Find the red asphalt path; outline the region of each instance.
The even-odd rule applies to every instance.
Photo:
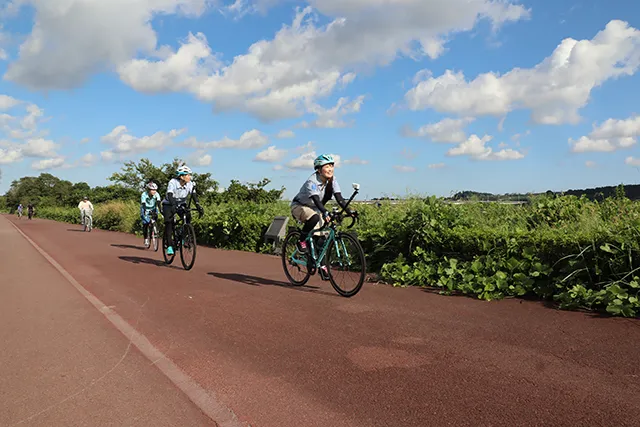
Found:
[[[348,300],[337,295],[327,283],[314,278],[303,289],[288,286],[278,257],[199,247],[194,269],[184,272],[177,257],[172,266],[163,265],[161,253],[142,249],[142,240],[131,235],[98,230],[82,234],[79,226],[40,220],[29,221],[6,217],[0,218],[0,230],[6,230],[7,218],[62,266],[75,280],[148,338],[151,343],[211,395],[232,410],[240,421],[258,426],[640,426],[640,321],[553,310],[539,303],[510,300],[488,303],[464,297],[444,297],[417,289],[395,289],[387,286],[366,284],[357,296]],[[1,390],[22,386],[23,394],[0,395],[12,422],[20,418],[13,413],[28,401],[26,393],[33,393],[31,408],[47,406],[35,397],[57,383],[41,381],[41,363],[58,356],[46,349],[20,352],[21,341],[32,323],[46,324],[49,313],[35,309],[30,316],[5,314],[38,298],[52,302],[74,290],[72,285],[49,285],[44,296],[37,282],[16,283],[26,272],[56,281],[65,280],[23,243],[12,245],[0,260],[3,282],[9,273],[9,282],[0,286],[2,301],[22,286],[29,289],[2,308],[4,347],[0,356]],[[111,333],[121,358],[127,339],[102,318],[88,313],[74,334],[79,343],[67,349],[73,360],[105,349],[92,347],[89,343]],[[109,404],[132,389],[94,385]],[[176,424],[168,417],[177,415],[164,404],[166,420],[140,423],[149,425],[205,425],[186,418]],[[140,369],[137,384],[154,384],[160,373]],[[74,400],[66,416],[77,410],[78,420],[90,413]],[[92,374],[76,368],[88,378],[101,375],[110,362],[102,361]],[[46,334],[52,340],[67,324],[53,323]],[[137,401],[130,401],[128,411],[145,413]],[[143,357],[130,350],[123,361],[128,361]],[[85,301],[83,308],[99,313]],[[7,379],[12,369],[21,372]],[[8,360],[13,368],[4,368]]]

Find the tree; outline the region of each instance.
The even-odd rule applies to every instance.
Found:
[[[226,202],[237,201],[261,203],[273,203],[279,201],[286,188],[284,186],[279,190],[274,189],[270,190],[265,190],[265,188],[271,181],[267,178],[263,178],[260,182],[254,183],[243,184],[236,180],[232,180],[228,188],[220,196],[220,200]]]

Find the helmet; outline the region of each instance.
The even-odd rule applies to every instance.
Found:
[[[86,196],[84,196],[83,200],[88,200],[88,197]]]
[[[157,190],[158,188],[158,187],[155,183],[151,182],[149,184],[148,182],[147,188],[150,190]]]
[[[325,154],[318,156],[314,161],[314,169],[318,169],[327,164],[334,164],[334,159],[332,155],[330,154]]]
[[[191,169],[187,166],[185,165],[179,166],[176,172],[177,176],[192,174],[192,173]]]

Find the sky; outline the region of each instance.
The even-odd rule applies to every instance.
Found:
[[[553,191],[640,182],[640,155],[637,142],[640,131],[640,2],[616,0],[523,0],[260,0],[9,0],[0,3],[0,193],[5,193],[13,180],[46,172],[74,182],[84,181],[93,186],[109,184],[108,177],[127,161],[147,158],[159,165],[180,157],[196,172],[208,172],[225,187],[233,178],[245,183],[271,178],[270,188],[286,187],[285,197],[290,199],[313,172],[312,158],[325,152],[336,156],[336,178],[348,197],[353,181],[361,185],[361,199],[412,194],[446,196],[465,190],[497,193]]]

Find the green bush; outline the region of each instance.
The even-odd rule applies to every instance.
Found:
[[[380,206],[355,203],[362,217],[355,229],[363,245],[371,272],[378,273],[381,280],[397,286],[412,285],[439,288],[443,294],[460,293],[487,300],[528,296],[556,301],[561,308],[598,310],[629,317],[639,313],[640,267],[640,204],[619,196],[599,202],[573,196],[555,198],[535,197],[530,204],[521,206],[492,203],[449,204],[433,197],[425,199],[412,199],[396,204],[385,202]],[[257,204],[240,201],[207,205],[202,220],[194,215],[194,225],[199,243],[219,248],[264,252],[263,235],[275,215],[290,215],[287,202]],[[110,202],[97,205],[94,215],[94,225],[99,228],[136,233],[142,231],[137,202]],[[80,223],[77,208],[39,208],[39,216],[61,221]]]

